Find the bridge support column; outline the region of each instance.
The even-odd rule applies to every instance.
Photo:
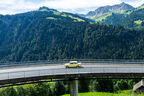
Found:
[[[71,80],[70,83],[70,96],[78,96],[78,80]]]

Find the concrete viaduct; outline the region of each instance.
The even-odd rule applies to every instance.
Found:
[[[81,78],[125,78],[133,78],[144,77],[144,61],[142,60],[81,60],[79,59],[75,61],[78,61],[82,63],[82,67],[80,68],[65,68],[64,65],[66,63],[73,60],[65,60],[49,61],[45,61],[17,62],[10,62],[0,63],[0,84],[2,88],[5,84],[15,84],[33,81],[40,81],[48,79],[56,79],[61,80],[65,79],[70,80],[70,92],[71,96],[78,96],[78,79]]]

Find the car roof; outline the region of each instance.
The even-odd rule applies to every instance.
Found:
[[[77,63],[77,61],[70,61],[70,63]]]

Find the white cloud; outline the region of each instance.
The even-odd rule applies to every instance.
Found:
[[[46,6],[50,8],[59,9],[64,10],[62,11],[73,12],[77,12],[86,13],[88,11],[97,7],[108,5],[112,5],[121,3],[123,1],[121,0],[37,0],[37,2],[33,2],[36,0],[0,0],[0,14],[12,14],[24,12],[32,10],[35,10],[42,6]],[[136,7],[139,6],[144,3],[144,0],[135,0],[132,2],[126,2]]]
[[[14,4],[15,2],[15,0],[0,0],[0,4]]]
[[[54,1],[47,1],[43,2],[44,5],[49,6],[55,8],[71,9],[82,8],[84,8],[87,7],[85,8],[98,6],[111,5],[121,3],[121,1],[119,0],[56,0]]]
[[[25,12],[38,9],[40,6],[37,6],[37,4],[30,2],[26,2],[23,0],[9,0],[5,1],[7,0],[3,1],[5,0],[0,0],[0,14],[13,14]]]
[[[47,6],[51,8],[60,9],[62,9],[62,11],[77,13],[83,14],[81,13],[86,13],[91,10],[94,10],[94,7],[96,10],[96,7],[108,5],[112,5],[121,3],[121,1],[119,0],[57,0],[53,1],[46,1],[41,3],[41,5]],[[83,10],[79,10],[77,9],[82,9],[83,7]]]
[[[18,0],[16,6],[14,5],[13,4],[12,9],[34,9],[38,8],[37,5],[37,4],[30,2],[26,2],[23,0]]]
[[[14,14],[19,13],[13,10],[0,10],[0,14],[5,14],[3,15],[8,14]]]
[[[140,5],[144,4],[144,0],[138,0],[131,2],[126,2],[135,7],[142,6]]]

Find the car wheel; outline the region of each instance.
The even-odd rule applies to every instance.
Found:
[[[68,66],[65,67],[68,68]]]

